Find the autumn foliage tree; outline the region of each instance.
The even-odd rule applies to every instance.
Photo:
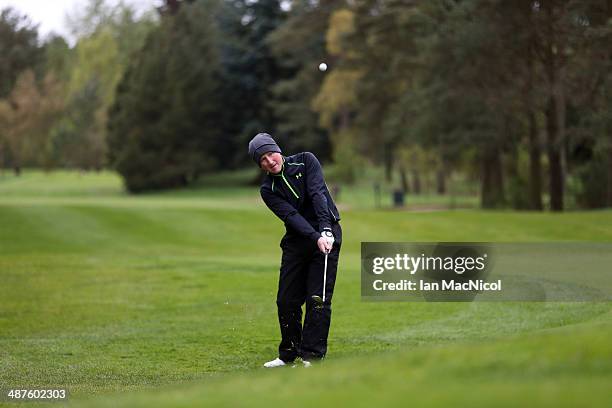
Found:
[[[49,157],[48,135],[47,130],[57,118],[63,107],[64,99],[58,81],[50,74],[45,77],[39,85],[36,80],[34,73],[30,70],[26,70],[18,78],[16,84],[11,93],[6,99],[0,101],[0,131],[3,135],[8,150],[7,154],[10,159],[12,168],[17,176],[24,165],[37,166],[45,166]]]

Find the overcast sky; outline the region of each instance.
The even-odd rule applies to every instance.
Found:
[[[0,9],[10,6],[24,14],[28,15],[33,23],[39,24],[39,33],[42,38],[46,37],[52,31],[65,37],[69,37],[64,18],[67,13],[74,13],[75,10],[82,10],[89,0],[0,0]],[[162,0],[124,0],[124,3],[135,5],[138,10],[147,10],[162,3]],[[110,4],[117,4],[119,0],[106,0]]]

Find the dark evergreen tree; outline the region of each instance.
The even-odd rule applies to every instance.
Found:
[[[220,65],[218,47],[218,31],[214,14],[218,10],[216,2],[202,1],[193,3],[183,3],[176,13],[164,13],[160,27],[149,35],[142,50],[135,55],[118,87],[115,102],[109,113],[109,145],[110,161],[123,177],[126,186],[131,192],[183,186],[196,179],[198,175],[208,171],[218,170],[224,163],[227,147],[219,114],[220,85]]]
[[[39,64],[43,61],[44,50],[38,41],[38,26],[33,24],[27,16],[23,15],[11,8],[5,8],[0,11],[0,47],[2,58],[2,62],[0,65],[0,98],[6,97],[11,91],[19,74],[29,68],[34,69],[39,68]]]
[[[235,154],[228,157],[233,159],[232,166],[245,165],[248,159],[244,152],[249,139],[259,132],[267,132],[276,135],[276,118],[271,104],[273,86],[281,78],[287,75],[274,57],[266,40],[269,34],[281,25],[285,18],[285,14],[281,9],[279,0],[260,0],[256,2],[243,0],[234,0],[222,3],[218,18],[222,32],[220,39],[221,60],[223,77],[222,90],[224,108],[220,113],[223,118],[225,134]]]

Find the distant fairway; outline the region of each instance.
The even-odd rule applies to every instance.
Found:
[[[278,339],[275,297],[283,225],[260,202],[257,189],[212,187],[133,197],[123,194],[119,179],[112,173],[91,174],[26,172],[22,178],[0,175],[0,388],[69,388],[73,406],[271,406],[334,406],[342,403],[354,406],[524,406],[608,406],[612,398],[612,303],[366,303],[360,301],[360,241],[612,241],[612,211],[574,212],[562,214],[468,210],[431,212],[377,211],[362,203],[342,202],[344,239],[335,294],[328,360],[310,370],[288,368],[270,372],[262,370],[262,363],[275,356]],[[347,200],[367,193],[348,190]]]

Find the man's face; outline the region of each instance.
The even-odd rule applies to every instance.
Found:
[[[282,168],[283,159],[281,154],[276,152],[267,152],[261,156],[260,161],[260,167],[264,170],[272,174],[276,174],[280,172]]]

